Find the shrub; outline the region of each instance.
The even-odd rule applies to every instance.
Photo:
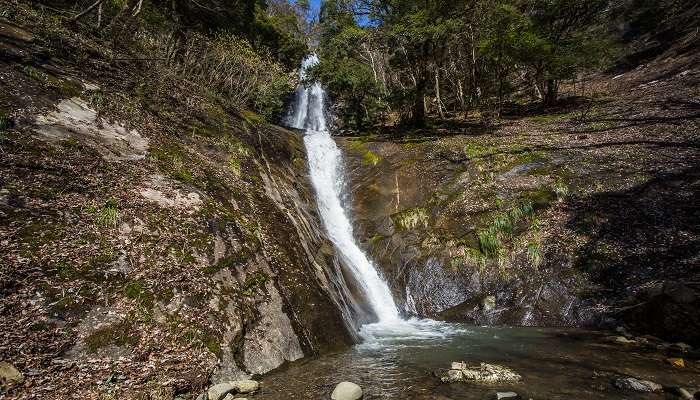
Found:
[[[229,33],[222,33],[212,37],[197,33],[190,33],[175,50],[169,52],[169,64],[178,74],[187,79],[216,89],[228,99],[239,106],[250,106],[268,118],[281,111],[286,94],[293,90],[290,80],[283,67],[272,59],[269,55],[256,52],[249,42]]]

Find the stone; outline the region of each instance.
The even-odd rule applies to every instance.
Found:
[[[453,369],[449,370],[447,376],[443,377],[443,382],[472,381],[483,383],[515,382],[519,381],[523,378],[512,370],[504,366],[493,364],[482,363],[477,367],[465,367],[460,370]]]
[[[521,398],[517,393],[513,392],[497,392],[495,396],[496,400],[520,400]]]
[[[16,369],[13,365],[6,362],[0,362],[0,386],[5,388],[20,384],[24,381],[24,377],[20,371]]]
[[[462,381],[463,379],[462,371],[457,369],[452,369],[447,372],[447,376],[443,377],[442,381],[446,383],[450,383]]]
[[[694,400],[694,395],[688,389],[677,387],[679,388],[673,388],[672,392],[685,400]]]
[[[239,380],[237,381],[233,381],[229,382],[236,390],[239,393],[243,393],[245,394],[257,391],[259,388],[259,382],[252,380]]]
[[[234,400],[234,398],[233,394],[230,393],[226,395],[223,400]]]
[[[633,340],[627,339],[626,337],[622,336],[618,336],[614,338],[614,342],[617,343],[624,344],[628,344],[635,343],[635,341]]]
[[[675,367],[684,368],[685,366],[685,364],[684,359],[680,358],[668,358],[667,357],[666,362]]]
[[[451,369],[454,370],[459,370],[466,369],[467,367],[466,363],[462,362],[452,362],[451,365]]]
[[[206,393],[203,393],[198,396],[197,396],[196,400],[208,400],[208,393],[204,392]]]
[[[227,383],[221,383],[213,386],[209,388],[208,393],[208,400],[224,400],[225,396],[237,389],[230,383],[226,382]]]
[[[655,392],[660,391],[664,388],[661,385],[650,381],[637,379],[632,377],[627,377],[623,378],[618,378],[614,383],[615,387],[622,390],[628,390],[642,392]]]
[[[360,386],[354,383],[350,382],[340,382],[335,388],[332,393],[331,398],[333,400],[358,400],[362,398],[363,392]]]
[[[483,299],[482,304],[483,310],[487,312],[492,310],[496,308],[496,297],[494,296],[488,296]]]
[[[679,349],[683,352],[687,352],[691,350],[692,348],[692,346],[682,342],[677,342],[679,343],[675,343],[673,346]]]

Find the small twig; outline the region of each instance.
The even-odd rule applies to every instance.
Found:
[[[80,13],[73,17],[72,21],[77,21],[77,20],[90,12],[102,3],[105,0],[98,0],[89,7]]]

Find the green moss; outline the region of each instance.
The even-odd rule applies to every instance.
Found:
[[[209,274],[213,274],[221,270],[226,269],[232,268],[243,264],[254,254],[255,250],[245,247],[232,255],[225,257],[220,260],[214,265],[209,266],[204,268],[203,272]]]
[[[265,122],[266,122],[265,117],[262,115],[249,110],[242,110],[241,115],[246,122],[252,125],[259,125]]]
[[[163,171],[170,175],[173,178],[182,182],[190,184],[194,184],[196,179],[194,173],[188,168],[193,165],[193,160],[189,159],[184,151],[184,149],[176,145],[168,145],[166,146],[156,146],[151,149],[150,153],[150,157],[156,160]]]
[[[133,346],[138,343],[140,336],[137,329],[135,329],[134,322],[129,316],[123,321],[110,325],[99,328],[86,337],[84,341],[90,353],[95,353],[100,349],[111,345],[122,346],[129,345]]]
[[[244,285],[244,289],[241,293],[245,296],[251,296],[255,294],[259,288],[263,287],[267,282],[269,278],[266,274],[262,273],[254,273],[256,274],[249,275],[246,279]]]
[[[349,146],[352,151],[359,153],[362,157],[362,164],[366,166],[375,166],[381,161],[381,157],[377,154],[368,149],[365,144],[362,140],[355,139],[350,141]]]
[[[124,293],[128,298],[133,299],[140,299],[146,295],[147,291],[143,287],[143,283],[136,281],[127,284],[124,289]]]
[[[565,119],[569,119],[573,116],[567,112],[563,114],[546,114],[534,116],[527,118],[528,120],[539,123],[548,123],[565,120]]]

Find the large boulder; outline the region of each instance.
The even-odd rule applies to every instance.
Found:
[[[354,383],[350,382],[342,382],[337,385],[332,393],[331,398],[333,400],[358,400],[362,398],[363,392],[360,386]]]

